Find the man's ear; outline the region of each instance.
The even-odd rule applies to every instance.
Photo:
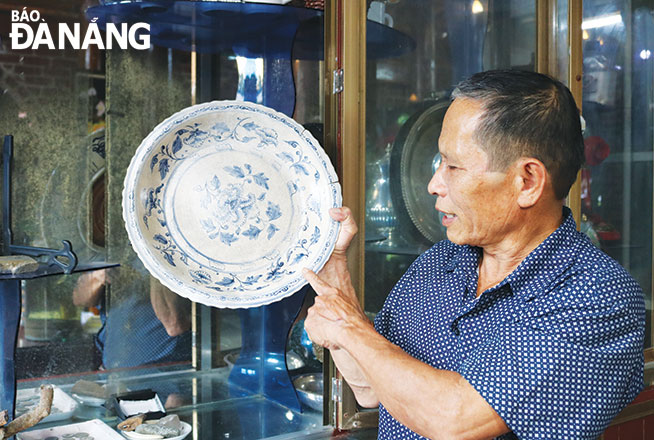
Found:
[[[521,208],[528,208],[536,204],[541,198],[546,190],[547,186],[550,185],[550,177],[543,163],[537,159],[533,158],[522,158],[514,163],[516,173],[515,180],[516,188],[518,192],[518,203]]]

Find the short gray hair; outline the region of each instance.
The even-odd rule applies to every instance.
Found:
[[[503,170],[522,157],[532,157],[542,161],[551,177],[556,198],[561,199],[566,197],[584,161],[584,149],[579,112],[570,90],[560,82],[548,76],[534,72],[513,70],[495,70],[478,73],[459,83],[452,94],[452,99],[472,99],[480,102],[483,109],[476,132],[476,139],[489,157],[491,170]]]

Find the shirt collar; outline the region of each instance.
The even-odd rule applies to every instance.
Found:
[[[579,234],[576,228],[576,224],[569,208],[563,206],[563,215],[564,219],[561,225],[541,243],[520,263],[518,267],[501,282],[492,289],[494,290],[509,284],[514,294],[527,301],[545,292],[547,287],[559,276],[570,268],[575,260],[576,249],[580,244],[575,238]],[[445,270],[469,276],[477,270],[481,249],[473,246],[465,245],[460,250],[445,266]]]
[[[570,269],[576,260],[577,249],[580,244],[575,221],[569,208],[563,206],[563,213],[564,219],[561,225],[524,259],[520,264],[506,279],[515,294],[519,295],[526,301],[534,298],[540,294],[545,292],[552,282],[562,274]]]
[[[466,275],[477,270],[479,258],[481,254],[481,250],[480,248],[468,245],[460,246],[459,252],[454,255],[445,265],[445,271],[452,272],[461,273]]]

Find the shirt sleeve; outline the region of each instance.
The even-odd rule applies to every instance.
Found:
[[[393,318],[397,312],[396,313],[396,308],[399,302],[399,297],[401,293],[407,285],[411,284],[414,276],[413,266],[411,266],[400,279],[393,288],[387,297],[379,313],[375,316],[374,325],[377,332],[388,340],[392,340],[392,327],[394,322]]]
[[[644,319],[637,304],[595,302],[583,304],[565,305],[538,309],[529,316],[516,317],[499,328],[476,350],[463,361],[459,372],[487,401],[520,439],[550,439],[557,438],[596,439],[619,411],[631,401],[642,389]]]
[[[424,261],[429,258],[433,250],[429,250],[420,256],[414,261],[396,284],[388,295],[380,311],[375,317],[374,324],[376,331],[390,341],[397,344],[395,328],[398,322],[394,319],[400,311],[400,307],[402,300],[401,296],[411,285],[415,284],[421,268],[424,264]]]

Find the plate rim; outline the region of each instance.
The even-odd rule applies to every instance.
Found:
[[[309,144],[322,164],[322,169],[330,179],[325,187],[330,189],[329,193],[332,198],[332,207],[342,207],[342,193],[338,176],[327,154],[320,144],[307,129],[290,117],[270,107],[245,101],[227,100],[215,100],[190,106],[172,114],[154,127],[135,150],[125,174],[122,192],[122,217],[131,247],[150,274],[165,286],[177,294],[186,298],[212,307],[234,309],[252,308],[274,303],[292,295],[308,283],[300,276],[268,293],[241,302],[219,297],[220,293],[214,296],[193,288],[189,284],[177,279],[177,284],[156,269],[162,266],[156,262],[146,244],[144,249],[134,243],[140,243],[136,216],[130,216],[128,209],[136,204],[135,188],[145,160],[155,147],[156,141],[166,134],[166,127],[171,127],[188,120],[190,114],[233,106],[244,107],[272,117],[287,125]],[[312,270],[317,272],[326,264],[334,249],[340,230],[341,224],[332,220],[327,234],[330,238],[320,252],[321,256],[313,265]]]

